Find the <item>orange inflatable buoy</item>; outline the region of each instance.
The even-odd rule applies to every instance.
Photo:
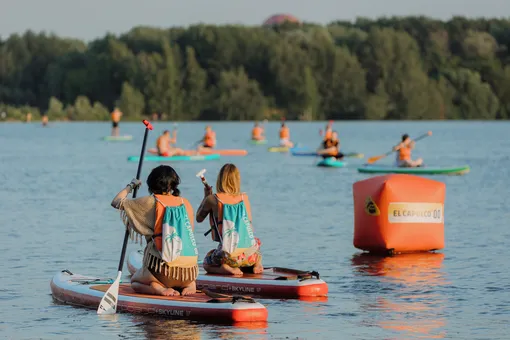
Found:
[[[435,250],[444,248],[444,215],[445,183],[417,176],[400,174],[390,174],[392,175],[379,176],[360,181],[353,184],[354,211],[354,238],[353,243],[356,248],[375,253],[401,253],[427,251]]]

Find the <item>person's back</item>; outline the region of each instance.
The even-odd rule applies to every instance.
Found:
[[[263,272],[262,257],[260,250],[260,240],[254,236],[254,232],[251,223],[251,206],[247,194],[240,192],[240,177],[239,172],[233,164],[225,164],[220,171],[217,182],[217,193],[213,195],[211,188],[204,190],[204,199],[197,211],[196,221],[200,223],[208,216],[211,227],[213,241],[219,242],[218,247],[208,252],[204,260],[204,268],[207,272],[228,275],[243,275],[241,268],[250,268],[255,273]]]
[[[252,130],[252,139],[255,140],[261,140],[264,138],[263,135],[263,130],[257,123]]]
[[[289,147],[293,147],[293,143],[290,140],[290,130],[286,125],[285,123],[282,123],[281,127],[279,131],[280,142],[280,146]]]
[[[147,180],[147,184],[151,195],[134,199],[126,199],[130,191],[142,184],[137,180],[133,180],[128,187],[120,192],[111,203],[113,207],[122,210],[125,215],[126,224],[133,236],[140,237],[144,236],[147,242],[144,253],[143,266],[133,276],[131,280],[133,288],[137,293],[159,295],[179,295],[178,289],[182,289],[182,295],[188,295],[196,292],[195,281],[198,275],[198,254],[193,232],[193,210],[187,199],[180,197],[178,186],[180,179],[173,169],[168,166],[159,166],[152,171]]]
[[[169,155],[170,143],[170,132],[166,129],[161,136],[157,138],[156,145],[159,156],[164,156],[164,157]]]
[[[119,134],[119,124],[122,114],[122,112],[117,108],[115,108],[111,114],[112,128],[112,136],[118,136]]]

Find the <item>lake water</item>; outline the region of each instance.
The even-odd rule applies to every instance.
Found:
[[[248,123],[212,123],[218,137],[218,148],[243,148],[249,151],[248,157],[224,157],[218,161],[173,163],[182,180],[181,193],[197,208],[203,195],[203,185],[194,175],[203,168],[207,169],[206,177],[213,183],[220,167],[226,162],[234,162],[241,170],[243,190],[250,194],[256,235],[263,241],[264,264],[318,271],[329,286],[329,299],[325,302],[261,300],[269,310],[268,325],[256,328],[211,325],[124,314],[106,319],[98,317],[95,311],[53,303],[49,285],[53,275],[64,268],[80,274],[115,277],[124,231],[118,212],[110,207],[111,199],[135,176],[137,164],[125,161],[129,155],[139,155],[144,128],[142,123],[121,123],[121,133],[134,135],[133,142],[106,143],[100,139],[110,133],[110,123],[53,123],[46,129],[37,124],[0,123],[0,270],[0,336],[10,339],[312,339],[404,339],[417,338],[508,339],[510,314],[510,189],[510,122],[336,122],[335,127],[340,134],[344,151],[362,152],[368,157],[384,153],[406,132],[415,137],[431,129],[434,135],[417,143],[416,156],[422,156],[428,166],[471,165],[471,172],[464,176],[437,176],[432,178],[446,182],[445,224],[446,246],[440,253],[377,259],[364,258],[352,245],[353,233],[352,183],[369,177],[355,170],[364,160],[350,159],[348,169],[316,168],[314,158],[267,152],[267,147],[277,143],[278,123],[268,123],[265,128],[270,142],[267,146],[249,145],[248,140],[252,125]],[[320,140],[318,130],[326,124],[289,122],[292,140],[316,148]],[[179,146],[188,148],[201,137],[205,123],[180,123],[179,128]],[[207,226],[199,223],[196,227],[200,258],[213,246],[209,238],[201,237]],[[163,129],[172,129],[172,124],[156,123],[149,142],[151,147]],[[156,163],[144,162],[144,180]],[[139,249],[139,245],[130,244],[128,250]],[[148,193],[144,184],[139,195]],[[391,158],[380,163],[391,163]]]

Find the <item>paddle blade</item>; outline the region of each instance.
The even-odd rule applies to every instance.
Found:
[[[143,122],[147,129],[152,130],[153,130],[153,127],[151,123],[147,120],[143,120]]]
[[[372,157],[367,160],[367,163],[370,164],[374,163],[383,158],[386,157],[386,153],[385,155],[381,155]]]
[[[120,280],[121,280],[121,273],[119,270],[117,277],[113,283],[106,292],[101,301],[97,310],[97,314],[102,315],[110,315],[116,313],[118,297]]]

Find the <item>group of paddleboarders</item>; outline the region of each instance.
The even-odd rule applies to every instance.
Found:
[[[142,181],[134,179],[121,191],[116,195],[111,204],[115,208],[121,210],[125,223],[132,237],[144,237],[147,242],[144,252],[143,265],[131,278],[131,286],[136,293],[168,296],[189,295],[196,293],[196,281],[198,274],[198,254],[194,232],[194,213],[191,205],[187,199],[182,197],[179,188],[180,178],[172,166],[162,165],[151,170],[146,182],[150,195],[133,199],[126,198],[130,192],[140,187]],[[254,236],[252,224],[251,205],[247,194],[242,192],[240,173],[235,164],[224,164],[219,173],[216,182],[216,194],[209,185],[204,188],[204,197],[196,213],[196,222],[201,223],[208,217],[213,241],[218,242],[218,246],[207,253],[203,262],[203,267],[208,273],[241,276],[245,273],[263,273],[262,256],[260,251],[261,241]]]
[[[168,157],[184,155],[195,155],[210,149],[214,148],[216,145],[216,135],[211,126],[206,126],[204,137],[196,144],[199,144],[196,151],[192,151],[190,150],[186,151],[182,149],[175,146],[177,143],[177,130],[174,128],[172,136],[169,130],[164,130],[161,136],[157,138],[156,145],[157,155],[164,157]]]

